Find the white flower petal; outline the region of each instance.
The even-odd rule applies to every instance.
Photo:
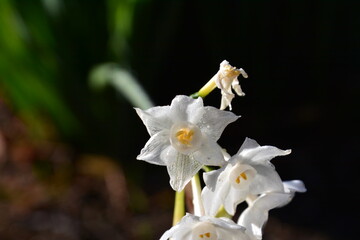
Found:
[[[236,116],[234,113],[227,111],[223,111],[213,107],[204,107],[204,113],[201,118],[196,124],[199,126],[203,133],[210,137],[211,138],[215,141],[217,141],[220,137],[224,130],[227,125],[237,120],[240,116]]]
[[[268,192],[263,194],[254,200],[242,213],[237,223],[240,224],[247,228],[247,230],[261,240],[262,231],[261,230],[268,219],[268,212],[272,209],[284,206],[290,202],[297,191],[301,192],[306,191],[305,187],[302,181],[298,180],[289,181],[283,182],[284,187],[285,191],[280,191]]]
[[[181,221],[174,226],[170,229],[165,232],[161,237],[160,240],[166,240],[170,238],[174,240],[191,240],[191,235],[192,227],[197,221],[198,223],[198,217],[195,216],[187,213],[181,220]]]
[[[227,93],[224,91],[222,91],[221,94],[222,94],[220,110],[223,110],[227,108],[225,107],[229,107],[230,112],[232,109],[231,100],[232,102],[232,100],[235,96],[235,95],[231,93]]]
[[[271,191],[278,191],[282,192],[283,190],[283,184],[280,177],[276,171],[272,167],[268,167],[263,165],[253,165],[253,166],[257,172],[257,174],[255,178],[249,187],[249,189],[250,193],[255,195],[258,194]]]
[[[243,151],[245,149],[251,149],[256,148],[261,146],[254,140],[250,138],[246,137],[238,152],[239,153]]]
[[[284,200],[283,202],[279,203],[274,207],[272,208],[278,207],[282,207],[288,204],[293,198],[296,192],[302,192],[300,193],[306,192],[306,189],[304,183],[300,180],[294,180],[290,181],[285,181],[283,182],[284,190],[284,194],[287,194],[288,196],[287,201]]]
[[[226,78],[227,77],[223,75],[225,74],[220,70],[219,70],[216,77],[215,81],[216,85],[220,90],[221,88],[222,93],[228,94],[231,93],[231,83],[232,79]]]
[[[243,240],[247,240],[249,239],[245,232],[245,228],[235,223],[231,220],[227,218],[216,218],[205,216],[204,217],[200,217],[200,220],[207,221],[215,225],[218,235],[218,239],[235,240],[239,240],[237,239]]]
[[[235,213],[237,205],[244,201],[245,201],[246,197],[248,193],[248,189],[241,190],[237,190],[233,188],[230,188],[228,193],[224,199],[223,204],[226,211],[231,215],[235,215]]]
[[[177,240],[192,240],[191,237],[192,236],[191,231],[188,227],[186,230],[182,231],[178,231],[174,233],[172,238],[170,239]]]
[[[204,208],[205,212],[206,215],[211,216],[215,216],[217,212],[222,204],[223,200],[221,195],[211,191],[208,187],[204,187],[201,195]]]
[[[169,230],[164,233],[160,240],[166,240],[170,238],[174,240],[189,240],[200,239],[214,239],[221,240],[219,239],[236,240],[247,240],[249,239],[245,232],[244,227],[238,225],[231,220],[222,218],[217,218],[206,216],[198,217],[191,214],[186,214],[179,223],[174,226]]]
[[[224,229],[218,228],[217,230],[219,237],[219,239],[233,240],[250,240],[249,236],[244,232],[246,231],[240,230],[236,230]]]
[[[151,137],[145,145],[138,156],[137,157],[138,160],[143,160],[153,164],[160,165],[166,165],[166,164],[161,157],[161,152],[169,146],[169,131],[167,130],[162,130]]]
[[[263,211],[270,211],[270,210],[278,207],[283,206],[288,203],[291,199],[290,198],[290,194],[286,193],[275,192],[271,192],[262,195],[256,200],[254,201],[253,206]]]
[[[167,153],[170,155],[175,155],[177,156],[173,159],[169,160],[167,163],[167,168],[170,178],[170,184],[175,191],[182,191],[187,183],[188,183],[195,174],[200,170],[203,165],[203,164],[193,160],[187,155],[182,154],[173,149],[173,152]]]
[[[202,98],[193,99],[193,98],[187,96],[181,95],[177,95],[172,101],[170,108],[171,109],[169,113],[168,113],[174,122],[187,121],[195,124],[194,119],[198,118],[202,115],[203,107],[203,102]]]
[[[207,221],[224,229],[227,229],[240,230],[244,231],[246,229],[242,226],[237,224],[235,224],[235,222],[228,218],[216,218],[208,216],[203,216],[199,218],[201,219],[199,220],[206,221]]]
[[[291,199],[291,194],[275,192],[270,192],[272,193],[267,193],[262,195],[255,200],[252,205],[243,211],[238,221],[238,224],[242,225],[246,228],[249,233],[251,233],[258,238],[261,239],[262,235],[262,229],[268,219],[268,213],[271,209],[279,207],[284,205],[288,203]]]
[[[190,157],[205,165],[214,166],[220,166],[224,164],[225,162],[224,155],[223,155],[221,147],[214,141],[212,139],[208,139],[204,137],[203,142],[199,150],[190,155]]]
[[[211,216],[215,216],[217,212],[223,203],[226,196],[227,196],[230,189],[230,185],[227,180],[228,176],[228,171],[224,171],[225,167],[221,169],[212,171],[204,174],[203,176],[206,187],[203,188],[202,195],[203,203],[206,214]]]
[[[244,69],[240,68],[239,70],[241,73],[241,74],[244,78],[248,78],[248,74],[246,73]]]
[[[262,229],[265,223],[267,222],[268,218],[268,212],[254,207],[250,207],[246,209],[245,209],[240,216],[238,223],[246,228],[246,232],[250,235],[254,235],[256,239],[262,239]]]
[[[231,155],[225,150],[227,149],[222,149],[223,156],[226,162],[227,161],[231,158]]]
[[[186,234],[186,232],[181,231],[181,227],[178,225],[176,225],[174,226],[168,230],[161,236],[160,240],[167,240],[172,237],[175,233],[180,232],[184,234]]]
[[[134,108],[146,127],[149,134],[151,136],[162,130],[166,129],[170,129],[172,122],[168,115],[169,113],[170,107],[168,106],[164,106],[160,107],[154,107],[144,111],[138,108]]]
[[[242,146],[237,154],[239,156],[242,158],[257,164],[261,163],[266,164],[273,158],[277,156],[281,156],[290,154],[292,150],[282,150],[272,146],[259,146],[256,141],[252,140],[253,139],[246,138]]]
[[[234,89],[238,96],[245,96],[245,94],[242,90],[240,84],[239,86],[239,82],[237,78],[234,80],[233,80],[232,84],[232,88]]]
[[[225,167],[217,170],[215,170],[208,172],[203,173],[203,178],[205,183],[207,187],[211,189],[211,191],[214,191],[218,183],[218,182],[220,183],[224,181],[222,180],[226,178],[224,176],[221,176],[221,178],[219,178],[220,174],[221,174],[225,171]],[[227,174],[229,173],[225,173],[223,174]]]
[[[303,182],[300,180],[293,180],[291,181],[285,181],[283,182],[285,190],[285,192],[302,192],[302,193],[307,191],[305,186]]]

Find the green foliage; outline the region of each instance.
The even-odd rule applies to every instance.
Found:
[[[127,99],[134,107],[138,107],[142,109],[148,109],[154,105],[151,101],[149,97],[146,93],[141,86],[131,74],[127,70],[123,69],[115,64],[111,63],[107,63],[96,67],[91,71],[90,76],[90,83],[93,88],[97,90],[103,89],[106,85],[110,85],[119,92],[123,94]]]
[[[1,94],[8,99],[14,109],[28,124],[33,133],[36,137],[45,138],[50,134],[44,126],[48,126],[53,124],[58,128],[60,132],[66,135],[71,133],[76,127],[77,123],[74,116],[67,106],[58,88],[58,81],[61,81],[57,76],[59,72],[54,46],[55,45],[53,33],[45,12],[39,2],[34,1],[30,4],[24,4],[30,7],[22,5],[16,6],[15,1],[10,1],[6,0],[0,2],[0,48],[0,78]]]
[[[0,2],[0,96],[5,98],[14,111],[25,121],[35,138],[63,138],[82,139],[81,134],[88,131],[97,123],[91,122],[103,117],[103,112],[95,110],[99,104],[103,105],[100,109],[105,109],[107,104],[111,104],[114,99],[109,99],[102,102],[97,99],[108,92],[93,94],[93,89],[89,89],[88,78],[92,68],[102,62],[114,61],[124,66],[129,66],[127,55],[129,51],[128,40],[132,33],[132,26],[135,6],[138,1],[133,0],[119,1],[109,0],[104,2],[94,1],[89,2],[64,0],[45,0],[39,1],[5,0]],[[108,85],[128,96],[123,81],[115,80]],[[120,72],[125,78],[127,83],[136,81],[123,66]],[[135,91],[141,87],[137,84],[127,85],[135,86]],[[137,95],[132,93],[133,99]]]

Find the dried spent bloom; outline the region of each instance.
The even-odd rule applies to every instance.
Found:
[[[284,206],[290,202],[294,196],[296,192],[305,192],[306,189],[302,181],[298,180],[291,181],[283,181],[284,191],[280,192],[267,192],[262,194],[258,197],[251,201],[247,201],[249,206],[242,212],[238,220],[238,224],[246,227],[246,232],[255,239],[262,239],[262,229],[264,225],[268,219],[268,212],[272,209]]]
[[[248,76],[244,70],[242,68],[238,69],[236,67],[232,67],[229,63],[229,62],[225,60],[220,64],[220,68],[216,75],[214,76],[216,85],[221,91],[222,96],[220,109],[222,110],[229,106],[230,111],[232,109],[231,102],[232,100],[235,96],[232,91],[233,88],[235,92],[236,92],[238,96],[244,96],[245,94],[242,90],[238,80],[238,76],[241,75],[245,78],[248,78]]]
[[[165,240],[169,239],[178,240],[219,240],[223,239],[230,240],[247,240],[251,239],[245,234],[245,228],[233,222],[232,220],[224,218],[216,218],[205,216],[200,217],[190,214],[186,214],[179,223],[174,226],[163,234],[160,240]]]
[[[147,110],[135,109],[137,113],[142,120],[148,131],[150,138],[136,159],[146,161],[153,164],[166,166],[170,177],[170,184],[174,190],[181,191],[190,180],[200,169],[203,165],[220,166],[225,162],[221,148],[216,142],[220,137],[224,129],[229,123],[233,122],[238,118],[235,114],[212,107],[204,107],[202,98],[194,99],[183,95],[179,95],[174,98],[170,106],[154,107]]]
[[[223,205],[225,209],[229,214],[234,215],[237,205],[245,200],[248,195],[256,195],[271,191],[276,191],[283,192],[283,184],[273,165],[269,161],[276,156],[288,155],[291,151],[289,150],[281,150],[272,146],[261,146],[254,140],[246,138],[238,153],[233,156],[222,168],[204,174],[204,179],[206,186],[202,192],[202,197],[206,214],[214,217],[221,205]]]

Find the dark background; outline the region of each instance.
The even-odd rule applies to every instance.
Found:
[[[239,79],[246,96],[234,98],[233,112],[242,116],[238,121],[228,126],[218,142],[233,155],[246,137],[254,138],[261,145],[272,145],[284,149],[292,148],[292,155],[272,160],[283,180],[302,179],[308,190],[305,194],[297,194],[292,202],[284,208],[271,211],[265,239],[354,239],[358,234],[358,175],[357,160],[359,108],[360,4],[356,1],[113,1],[64,1],[7,1],[0,2],[0,79],[2,151],[1,150],[0,207],[4,213],[0,220],[0,239],[98,239],[156,239],[170,226],[173,194],[169,186],[166,168],[134,160],[148,138],[147,132],[128,101],[115,88],[92,89],[89,84],[89,72],[99,64],[114,62],[131,73],[145,89],[156,105],[168,105],[176,94],[190,95],[200,89],[217,71],[222,60],[227,59],[233,66],[245,68],[249,79]],[[219,106],[221,97],[218,90],[204,100],[206,105]],[[114,186],[106,182],[109,176],[116,176]],[[33,182],[30,188],[21,184],[29,178]],[[26,195],[16,194],[24,190],[33,189]],[[68,226],[59,233],[57,225]],[[27,196],[32,196],[31,204],[27,204]],[[54,152],[60,153],[60,157],[54,158]]]

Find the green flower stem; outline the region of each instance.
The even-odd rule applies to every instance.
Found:
[[[216,81],[215,83],[216,77],[218,75],[214,75],[198,92],[191,95],[191,97],[195,98],[200,97],[204,98],[205,97],[210,93],[216,88]]]
[[[191,181],[192,191],[193,196],[194,214],[198,216],[203,216],[205,213],[203,205],[201,198],[201,190],[202,190],[200,182],[199,173],[198,173],[196,174],[195,174]]]
[[[185,214],[185,192],[184,190],[179,192],[176,191],[175,196],[175,200],[173,216],[173,226],[177,224],[182,218]]]

